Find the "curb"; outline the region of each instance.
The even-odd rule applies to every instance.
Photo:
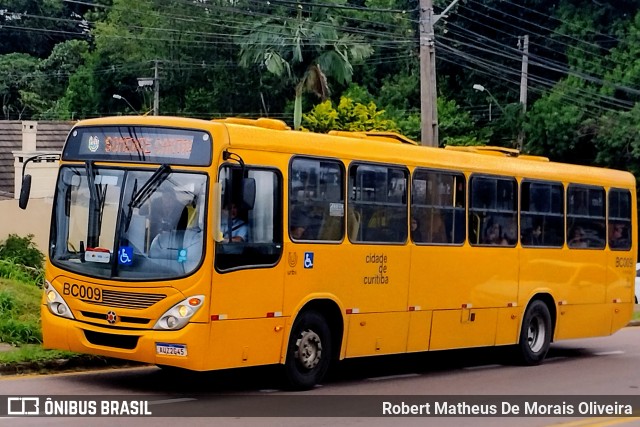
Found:
[[[31,374],[49,374],[53,372],[61,372],[82,371],[86,370],[116,368],[143,366],[144,364],[118,359],[114,359],[96,356],[86,355],[79,355],[79,356],[63,359],[55,359],[43,361],[20,362],[0,364],[0,376],[20,375]]]

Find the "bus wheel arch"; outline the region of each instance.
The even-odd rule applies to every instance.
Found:
[[[298,313],[292,325],[287,343],[286,355],[284,369],[289,385],[294,389],[302,390],[311,388],[323,379],[331,363],[336,360],[340,352],[343,330],[343,320],[338,307],[335,303],[329,300],[315,300],[306,304]]]
[[[553,338],[556,320],[556,316],[555,305],[552,297],[548,294],[537,294],[529,303],[525,309],[520,330],[518,342],[516,346],[516,353],[519,362],[525,365],[536,365],[541,363],[546,356]]]

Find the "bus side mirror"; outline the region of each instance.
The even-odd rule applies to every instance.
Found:
[[[23,177],[21,189],[20,193],[19,204],[20,209],[25,210],[27,207],[30,195],[31,183],[32,179],[31,175],[28,174]]]
[[[254,178],[243,178],[243,190],[242,194],[243,198],[242,202],[244,210],[251,210],[254,208],[256,193],[256,183]]]

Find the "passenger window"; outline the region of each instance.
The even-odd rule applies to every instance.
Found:
[[[517,209],[517,183],[515,179],[503,177],[473,176],[470,181],[470,190],[469,229],[470,243],[474,245],[499,246],[515,246],[518,240]]]
[[[521,227],[522,233],[521,240],[523,247],[562,247],[564,243],[564,191],[561,183],[542,182],[538,181],[533,182],[524,180],[521,185]]]
[[[620,189],[611,189],[609,192],[608,205],[609,209],[608,214],[608,241],[609,247],[613,250],[631,250],[632,225],[631,218],[631,194],[628,190]]]
[[[595,249],[603,249],[605,246],[606,227],[605,220],[605,193],[604,188],[600,187],[570,184],[567,190],[567,245],[571,248],[580,249],[584,248]]]
[[[282,247],[282,213],[281,176],[277,171],[247,167],[243,168],[224,165],[220,171],[222,213],[219,227],[224,237],[223,241],[216,244],[216,253],[215,264],[216,268],[222,271],[245,266],[268,266],[275,265],[280,258]],[[246,179],[255,180],[255,199],[252,205],[246,205],[242,195]]]
[[[465,237],[465,182],[464,175],[457,173],[422,170],[418,169],[413,173],[412,188],[411,222],[410,226],[411,238],[415,243],[438,244],[463,244]]]
[[[289,235],[292,241],[341,241],[344,235],[345,219],[343,168],[341,163],[337,161],[315,159],[295,158],[291,163],[290,173],[289,204]]]
[[[350,167],[349,180],[350,196],[348,210],[348,226],[350,239],[355,242],[405,243],[407,237],[408,222],[407,213],[407,191],[408,171],[404,169],[382,166],[356,164]],[[351,222],[357,226],[353,227]]]

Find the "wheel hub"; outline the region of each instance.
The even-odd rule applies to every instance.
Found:
[[[296,359],[307,369],[313,369],[320,361],[322,357],[322,343],[319,336],[314,332],[310,330],[306,330],[301,333],[301,337],[297,340],[296,345],[297,349],[295,353]]]
[[[527,341],[530,348],[532,352],[539,352],[542,348],[544,344],[546,332],[545,328],[544,323],[539,317],[534,317],[529,325],[527,333]]]

